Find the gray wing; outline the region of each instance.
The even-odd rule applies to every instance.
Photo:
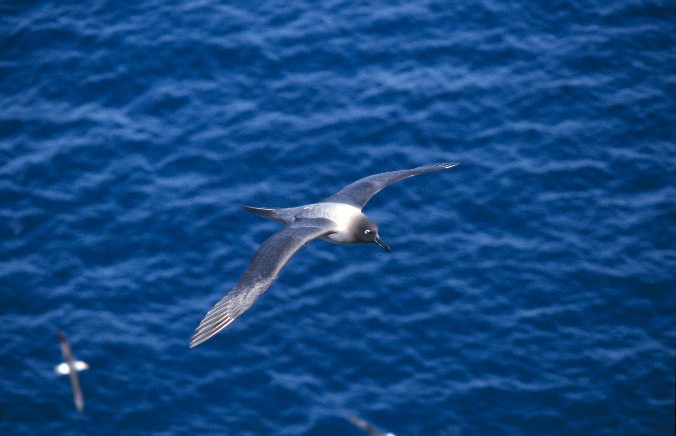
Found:
[[[74,402],[76,409],[80,412],[82,412],[84,408],[84,403],[82,391],[80,386],[78,372],[75,366],[75,362],[70,345],[64,335],[60,330],[57,330],[57,336],[58,336],[63,357],[69,368],[69,374],[73,395]]]
[[[396,182],[406,178],[426,173],[439,171],[452,168],[458,165],[458,163],[438,163],[419,167],[412,169],[377,174],[360,179],[347,186],[337,193],[323,200],[323,202],[332,202],[348,204],[362,209],[368,201],[377,193],[384,188]]]
[[[234,288],[211,309],[200,323],[193,335],[189,347],[193,347],[207,340],[226,327],[251,306],[254,302],[274,281],[293,255],[308,242],[318,237],[331,233],[334,225],[333,221],[321,218],[315,218],[297,221],[285,227],[274,234],[263,243],[254,255],[245,271]]]
[[[368,432],[372,436],[385,436],[385,434],[380,431],[370,424],[364,420],[357,417],[353,415],[349,415],[347,418],[353,423],[357,426]]]

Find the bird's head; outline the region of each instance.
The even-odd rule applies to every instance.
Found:
[[[380,238],[377,225],[364,216],[358,223],[355,227],[355,237],[358,242],[365,243],[375,243],[382,247],[386,252],[390,252],[390,247]]]

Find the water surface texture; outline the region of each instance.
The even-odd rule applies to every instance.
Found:
[[[362,435],[344,416],[354,414],[398,435],[673,434],[676,291],[676,114],[676,7],[668,1],[439,2],[155,1],[136,2],[7,1],[0,5],[0,252],[0,434]],[[458,168],[403,181],[380,192],[365,208],[393,250],[389,255],[375,245],[343,246],[317,241],[305,246],[252,308],[219,335],[192,350],[187,344],[201,318],[236,282],[256,248],[280,225],[243,212],[240,206],[292,206],[320,200],[362,176],[440,161],[460,161]],[[63,329],[77,358],[91,365],[80,377],[85,400],[84,414],[74,410],[68,379],[52,372],[61,357],[55,330]]]

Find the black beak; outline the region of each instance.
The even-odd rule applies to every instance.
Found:
[[[381,239],[379,235],[376,235],[374,239],[375,244],[376,243],[380,246],[387,252],[389,253],[390,251],[390,247]]]

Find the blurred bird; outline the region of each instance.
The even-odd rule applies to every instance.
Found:
[[[70,345],[65,336],[59,329],[56,333],[59,340],[60,346],[64,360],[65,361],[55,367],[55,372],[60,375],[69,375],[73,394],[74,403],[78,412],[82,412],[84,408],[84,401],[82,392],[79,381],[78,372],[89,368],[88,364],[82,361],[78,361],[74,359]]]
[[[396,436],[392,433],[384,433],[375,428],[374,426],[363,420],[353,415],[350,415],[346,418],[357,426],[368,432],[372,436]]]

